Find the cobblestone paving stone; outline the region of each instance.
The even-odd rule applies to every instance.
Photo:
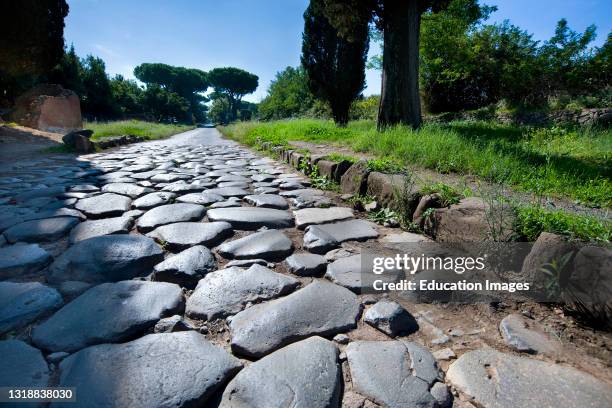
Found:
[[[367,310],[382,297],[359,294],[359,246],[383,245],[390,230],[363,221],[334,194],[309,187],[309,180],[287,166],[219,137],[215,130],[196,130],[162,141],[135,144],[110,151],[83,156],[48,155],[0,168],[0,278],[7,301],[0,299],[1,328],[14,331],[0,339],[0,363],[0,384],[68,386],[79,388],[79,401],[69,407],[175,407],[198,406],[251,407],[430,407],[448,403],[453,398],[430,350],[406,340],[406,334],[418,329],[407,310]],[[470,366],[464,362],[452,371],[457,383],[484,406],[509,407],[497,398],[489,406],[482,377],[470,383]],[[545,402],[562,407],[564,394],[572,393],[576,385],[561,380],[555,385],[560,395]],[[612,406],[609,388],[588,377],[590,385],[599,392],[598,406]],[[37,303],[29,304],[27,295],[37,291],[45,294]],[[522,371],[520,356],[504,369]],[[365,324],[364,314],[377,329]],[[579,373],[569,379],[579,384]]]

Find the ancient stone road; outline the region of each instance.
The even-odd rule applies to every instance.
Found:
[[[113,151],[79,157],[49,156],[4,168],[0,180],[0,335],[0,386],[76,387],[78,403],[53,403],[52,407],[172,407],[197,406],[248,407],[360,407],[364,406],[415,407],[451,406],[452,396],[434,354],[408,336],[420,328],[414,315],[394,301],[359,294],[359,255],[344,242],[376,242],[390,231],[358,218],[331,195],[309,187],[309,180],[276,162],[221,138],[215,129],[196,129],[165,141],[136,144]],[[483,406],[510,407],[517,393],[530,392],[532,406],[607,406],[612,399],[609,386],[579,371],[488,350],[465,353],[449,372],[450,383]],[[378,330],[378,340],[366,340],[350,333],[365,324]],[[484,360],[489,368],[499,364],[495,387],[482,365]],[[553,375],[556,383],[549,396],[541,390]]]

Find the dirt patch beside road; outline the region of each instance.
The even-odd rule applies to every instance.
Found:
[[[34,129],[21,126],[16,126],[0,125],[0,165],[4,165],[27,158],[30,158],[36,155],[44,154],[44,150],[54,146],[60,146],[62,143],[62,134],[41,131]]]

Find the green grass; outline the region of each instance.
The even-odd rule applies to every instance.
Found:
[[[546,231],[566,235],[578,239],[586,241],[598,241],[609,242],[612,237],[612,223],[607,220],[604,221],[591,217],[567,213],[562,211],[548,211],[537,207],[528,206],[516,208],[517,222],[515,229],[518,234],[530,241],[535,241],[540,233]]]
[[[334,153],[326,154],[325,159],[330,161],[337,162],[347,161],[351,163],[356,163],[358,159],[355,157],[341,154],[333,152]]]
[[[103,122],[88,122],[84,123],[84,128],[93,130],[94,134],[92,140],[99,140],[106,137],[125,135],[143,136],[150,140],[166,138],[175,134],[187,131],[195,127],[191,125],[179,125],[150,122],[134,120],[123,120],[125,121]]]
[[[448,124],[427,124],[417,131],[400,126],[378,133],[374,121],[353,121],[345,128],[336,128],[331,121],[303,119],[260,123],[256,122],[244,122],[230,125],[219,129],[227,136],[248,145],[257,145],[259,141],[268,141],[277,144],[287,144],[291,139],[317,143],[328,143],[350,148],[354,151],[368,153],[377,158],[404,165],[415,165],[445,173],[454,173],[476,175],[488,181],[508,183],[518,189],[541,195],[569,198],[579,203],[591,206],[612,207],[612,130],[546,128],[536,129],[483,122],[452,122]]]

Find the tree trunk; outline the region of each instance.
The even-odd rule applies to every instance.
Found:
[[[407,1],[401,0],[385,0],[384,5],[384,16],[383,23],[384,37],[382,81],[378,120],[378,129],[383,130],[388,126],[399,124],[409,125],[416,129],[421,125],[421,110],[419,90],[419,43],[421,12],[420,1],[414,0]]]
[[[334,102],[332,102],[331,107],[332,111],[332,115],[334,119],[336,126],[341,127],[346,127],[349,120],[349,116],[350,104]]]

